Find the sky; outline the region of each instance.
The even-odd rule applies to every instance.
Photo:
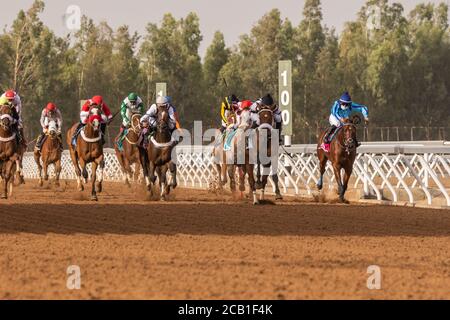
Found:
[[[159,23],[165,13],[171,12],[176,18],[184,17],[190,12],[195,12],[200,18],[200,23],[203,39],[200,49],[200,55],[203,57],[213,37],[215,30],[223,31],[227,47],[237,44],[240,35],[248,33],[256,22],[266,13],[274,8],[279,8],[283,18],[287,18],[296,26],[300,21],[305,0],[151,0],[128,0],[124,1],[98,0],[45,0],[46,8],[40,19],[58,35],[62,36],[70,32],[65,25],[64,16],[67,8],[71,5],[76,5],[81,9],[81,13],[91,18],[96,22],[105,21],[114,28],[124,24],[129,25],[131,30],[144,34],[146,25],[150,22]],[[323,23],[330,27],[334,27],[338,33],[343,29],[345,22],[355,19],[357,13],[367,0],[322,0]],[[18,0],[14,1],[2,0],[0,2],[8,1],[8,5],[0,10],[0,22],[1,30],[6,25],[10,26],[20,9],[28,9],[34,0]],[[404,5],[406,13],[419,3],[424,2],[438,3],[443,1],[449,3],[449,0],[396,0]]]

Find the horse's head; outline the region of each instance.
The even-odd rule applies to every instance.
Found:
[[[87,122],[88,126],[92,127],[93,131],[95,132],[99,131],[100,126],[101,122],[101,116],[97,115],[90,115]]]
[[[140,123],[141,115],[139,114],[133,114],[131,118],[131,126],[132,130],[138,133],[141,131],[141,121]]]
[[[57,124],[55,120],[54,119],[50,119],[48,123],[48,133],[52,138],[56,136],[58,131]]]
[[[2,129],[6,131],[10,129],[11,125],[14,123],[13,112],[12,107],[8,105],[4,105],[0,107],[0,125]]]
[[[343,126],[342,130],[343,134],[343,141],[344,147],[348,150],[352,150],[356,149],[356,126],[352,123],[347,123]]]
[[[265,106],[261,106],[256,110],[258,110],[258,114],[260,122],[260,124],[268,124],[272,125],[273,123],[273,112],[272,108]]]
[[[158,132],[162,132],[166,131],[169,127],[169,106],[166,104],[158,104],[157,107],[157,130]]]

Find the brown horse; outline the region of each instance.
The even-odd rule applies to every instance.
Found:
[[[122,150],[119,150],[117,143],[121,136],[120,132],[115,139],[114,147],[116,155],[122,169],[124,176],[124,180],[126,185],[130,186],[130,181],[133,180],[133,171],[131,167],[134,163],[134,180],[137,181],[139,177],[140,173],[140,155],[138,146],[140,135],[141,130],[140,123],[140,119],[141,115],[135,113],[131,118],[131,127],[127,129],[126,135],[122,142]]]
[[[328,159],[332,164],[334,173],[338,186],[338,193],[340,201],[347,203],[344,196],[348,186],[348,182],[353,170],[353,165],[356,158],[356,151],[357,147],[356,142],[356,124],[358,124],[358,117],[354,117],[353,119],[347,119],[336,134],[330,146],[330,152],[328,153],[321,149],[320,146],[327,131],[323,132],[320,136],[317,149],[317,154],[320,165],[320,177],[317,186],[320,191],[323,186],[323,176],[326,170],[326,166]],[[344,169],[345,173],[343,179],[341,176],[341,169]]]
[[[277,158],[272,160],[272,144],[276,142],[278,145],[278,138],[272,139],[272,132],[274,123],[273,110],[269,107],[260,107],[258,113],[260,123],[257,129],[256,138],[257,136],[257,177],[256,188],[261,189],[260,200],[264,200],[264,194],[271,168],[272,168],[272,179],[275,185],[275,194],[276,200],[281,200],[283,199],[279,188],[277,168],[278,168],[278,152],[273,156]],[[261,156],[265,156],[264,163],[261,163]],[[260,168],[262,164],[262,176]]]
[[[256,140],[254,138],[254,131],[250,130],[250,110],[246,110],[241,113],[241,123],[235,132],[231,142],[230,150],[226,150],[225,146],[228,142],[224,140],[223,143],[222,150],[225,150],[225,160],[221,164],[221,168],[226,167],[228,172],[228,177],[230,178],[231,190],[235,191],[235,175],[236,169],[238,169],[239,175],[239,190],[241,193],[241,197],[243,197],[245,190],[245,179],[247,175],[249,185],[253,198],[253,204],[259,204],[256,194],[256,184],[254,175],[254,171],[256,159],[256,155],[255,154],[256,148],[250,145],[251,139],[255,144]],[[218,152],[222,152],[219,148]]]
[[[89,119],[86,125],[81,130],[76,139],[76,146],[72,146],[72,137],[78,125],[79,124],[75,124],[68,130],[66,138],[71,157],[76,172],[78,191],[84,191],[82,176],[84,179],[84,183],[87,183],[88,173],[85,166],[89,163],[92,163],[92,167],[91,180],[92,184],[91,193],[91,200],[98,201],[97,193],[102,191],[103,172],[104,166],[104,160],[102,139],[102,135],[100,127],[101,112],[98,107],[92,107],[89,112]],[[99,180],[96,186],[97,172],[97,168],[100,169],[99,176]]]
[[[169,113],[167,107],[160,104],[157,108],[157,122],[155,134],[151,136],[150,140],[146,149],[140,148],[140,159],[145,179],[148,192],[151,197],[152,193],[152,187],[155,183],[156,179],[155,171],[158,178],[160,189],[160,200],[165,201],[170,192],[171,188],[175,189],[177,185],[176,174],[176,166],[172,161],[172,152],[176,144],[175,140],[172,136],[172,131],[169,126]],[[168,169],[172,177],[168,183],[167,179],[167,173]]]
[[[14,110],[9,106],[5,105],[0,107],[0,170],[3,183],[2,189],[0,193],[0,198],[7,199],[8,195],[8,185],[10,188],[10,192],[9,194],[11,197],[12,193],[13,182],[12,180],[20,159],[20,147],[17,140],[17,135],[14,128],[15,124]]]
[[[43,180],[48,181],[48,165],[53,164],[55,168],[55,186],[60,186],[59,182],[61,170],[62,141],[60,139],[56,122],[54,119],[50,119],[48,123],[48,130],[44,138],[45,139],[40,149],[41,150],[35,149],[34,154],[34,158],[39,170],[39,186],[43,186]],[[43,170],[43,176],[41,175]],[[41,163],[41,158],[42,160],[42,166]]]

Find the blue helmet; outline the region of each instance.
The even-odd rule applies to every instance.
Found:
[[[344,92],[341,96],[339,100],[341,103],[346,104],[351,104],[352,102],[352,100],[350,94],[348,92]]]

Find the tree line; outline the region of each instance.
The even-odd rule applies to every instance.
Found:
[[[45,7],[43,0],[36,0],[28,10],[20,11],[13,23],[0,33],[0,89],[17,89],[23,100],[23,114],[27,135],[36,135],[40,130],[38,120],[40,112],[48,101],[55,102],[62,111],[66,125],[76,122],[79,116],[79,101],[100,93],[114,111],[118,110],[122,99],[131,91],[137,92],[149,105],[155,98],[155,82],[167,82],[169,93],[176,106],[184,127],[190,128],[194,120],[202,120],[205,127],[217,127],[220,121],[219,106],[224,96],[234,93],[240,98],[255,99],[269,92],[276,96],[278,92],[278,61],[288,59],[293,61],[293,95],[294,141],[301,142],[303,137],[326,125],[332,103],[345,90],[350,91],[354,100],[369,106],[371,123],[377,126],[447,126],[450,122],[450,48],[447,5],[443,3],[437,5],[421,3],[407,14],[402,5],[384,0],[369,0],[360,10],[355,20],[346,23],[340,35],[323,23],[320,0],[306,0],[299,25],[294,25],[287,19],[282,19],[279,9],[273,9],[256,22],[250,32],[241,36],[238,43],[231,46],[226,44],[222,33],[217,30],[202,62],[198,52],[202,39],[199,17],[193,12],[178,20],[171,14],[164,15],[160,23],[149,23],[144,34],[132,33],[126,25],[113,29],[105,22],[96,23],[84,15],[78,32],[62,37],[57,36],[39,18]]]

